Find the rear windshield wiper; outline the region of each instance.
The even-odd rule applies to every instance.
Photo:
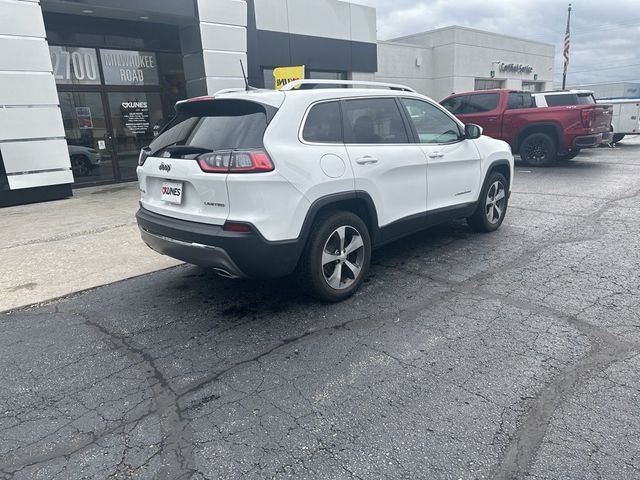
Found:
[[[169,152],[173,156],[174,154],[183,155],[187,155],[209,153],[214,151],[208,148],[194,146],[180,145],[173,145],[175,146],[170,146],[162,150]]]

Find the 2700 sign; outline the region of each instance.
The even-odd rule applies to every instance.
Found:
[[[96,53],[94,49],[56,46],[50,46],[50,54],[52,62],[54,76],[57,84],[100,84],[99,72]]]

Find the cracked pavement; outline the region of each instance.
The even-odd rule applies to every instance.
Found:
[[[338,305],[322,305],[301,295],[291,280],[265,282],[224,280],[198,267],[179,266],[0,315],[0,479],[155,478],[207,479],[266,478],[327,479],[371,478],[488,479],[640,479],[640,305],[640,140],[628,140],[615,149],[586,150],[575,160],[552,168],[532,170],[517,164],[514,190],[504,225],[496,234],[473,234],[463,222],[453,222],[410,237],[375,252],[369,279],[356,296]]]

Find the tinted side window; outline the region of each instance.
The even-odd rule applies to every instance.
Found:
[[[507,108],[512,109],[531,108],[535,107],[535,103],[533,98],[531,94],[527,92],[510,92],[508,95],[508,104]]]
[[[182,145],[205,148],[213,151],[218,150],[245,148],[263,148],[263,136],[267,126],[267,118],[266,107],[257,103],[240,100],[216,100],[208,102],[194,102],[190,105],[183,107],[174,121],[149,145],[153,155],[172,145]]]
[[[573,94],[564,94],[560,95],[546,95],[545,97],[548,107],[556,106],[560,106],[577,105],[578,101],[577,95]]]
[[[348,100],[344,103],[345,111],[345,143],[368,144],[389,144],[408,143],[408,137],[399,108],[393,98],[381,98],[377,99]]]
[[[578,104],[595,104],[596,102],[594,96],[591,94],[578,94]]]
[[[302,135],[305,141],[321,143],[342,143],[342,126],[339,103],[337,102],[325,102],[313,106],[307,116]]]
[[[412,99],[403,99],[401,100],[409,115],[418,135],[419,142],[428,144],[435,143],[450,143],[460,140],[460,130],[458,124],[447,115],[436,107],[426,102]]]
[[[447,109],[450,112],[455,115],[459,114],[463,114],[466,107],[466,102],[467,96],[458,96],[446,100],[441,103],[443,107]]]
[[[469,114],[487,112],[493,110],[497,107],[499,99],[499,94],[495,93],[489,94],[477,94],[468,96],[464,110],[462,113]]]

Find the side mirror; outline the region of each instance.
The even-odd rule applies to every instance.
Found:
[[[479,138],[482,134],[483,133],[483,129],[479,125],[473,124],[466,124],[465,127],[465,137],[468,139],[475,139]]]

